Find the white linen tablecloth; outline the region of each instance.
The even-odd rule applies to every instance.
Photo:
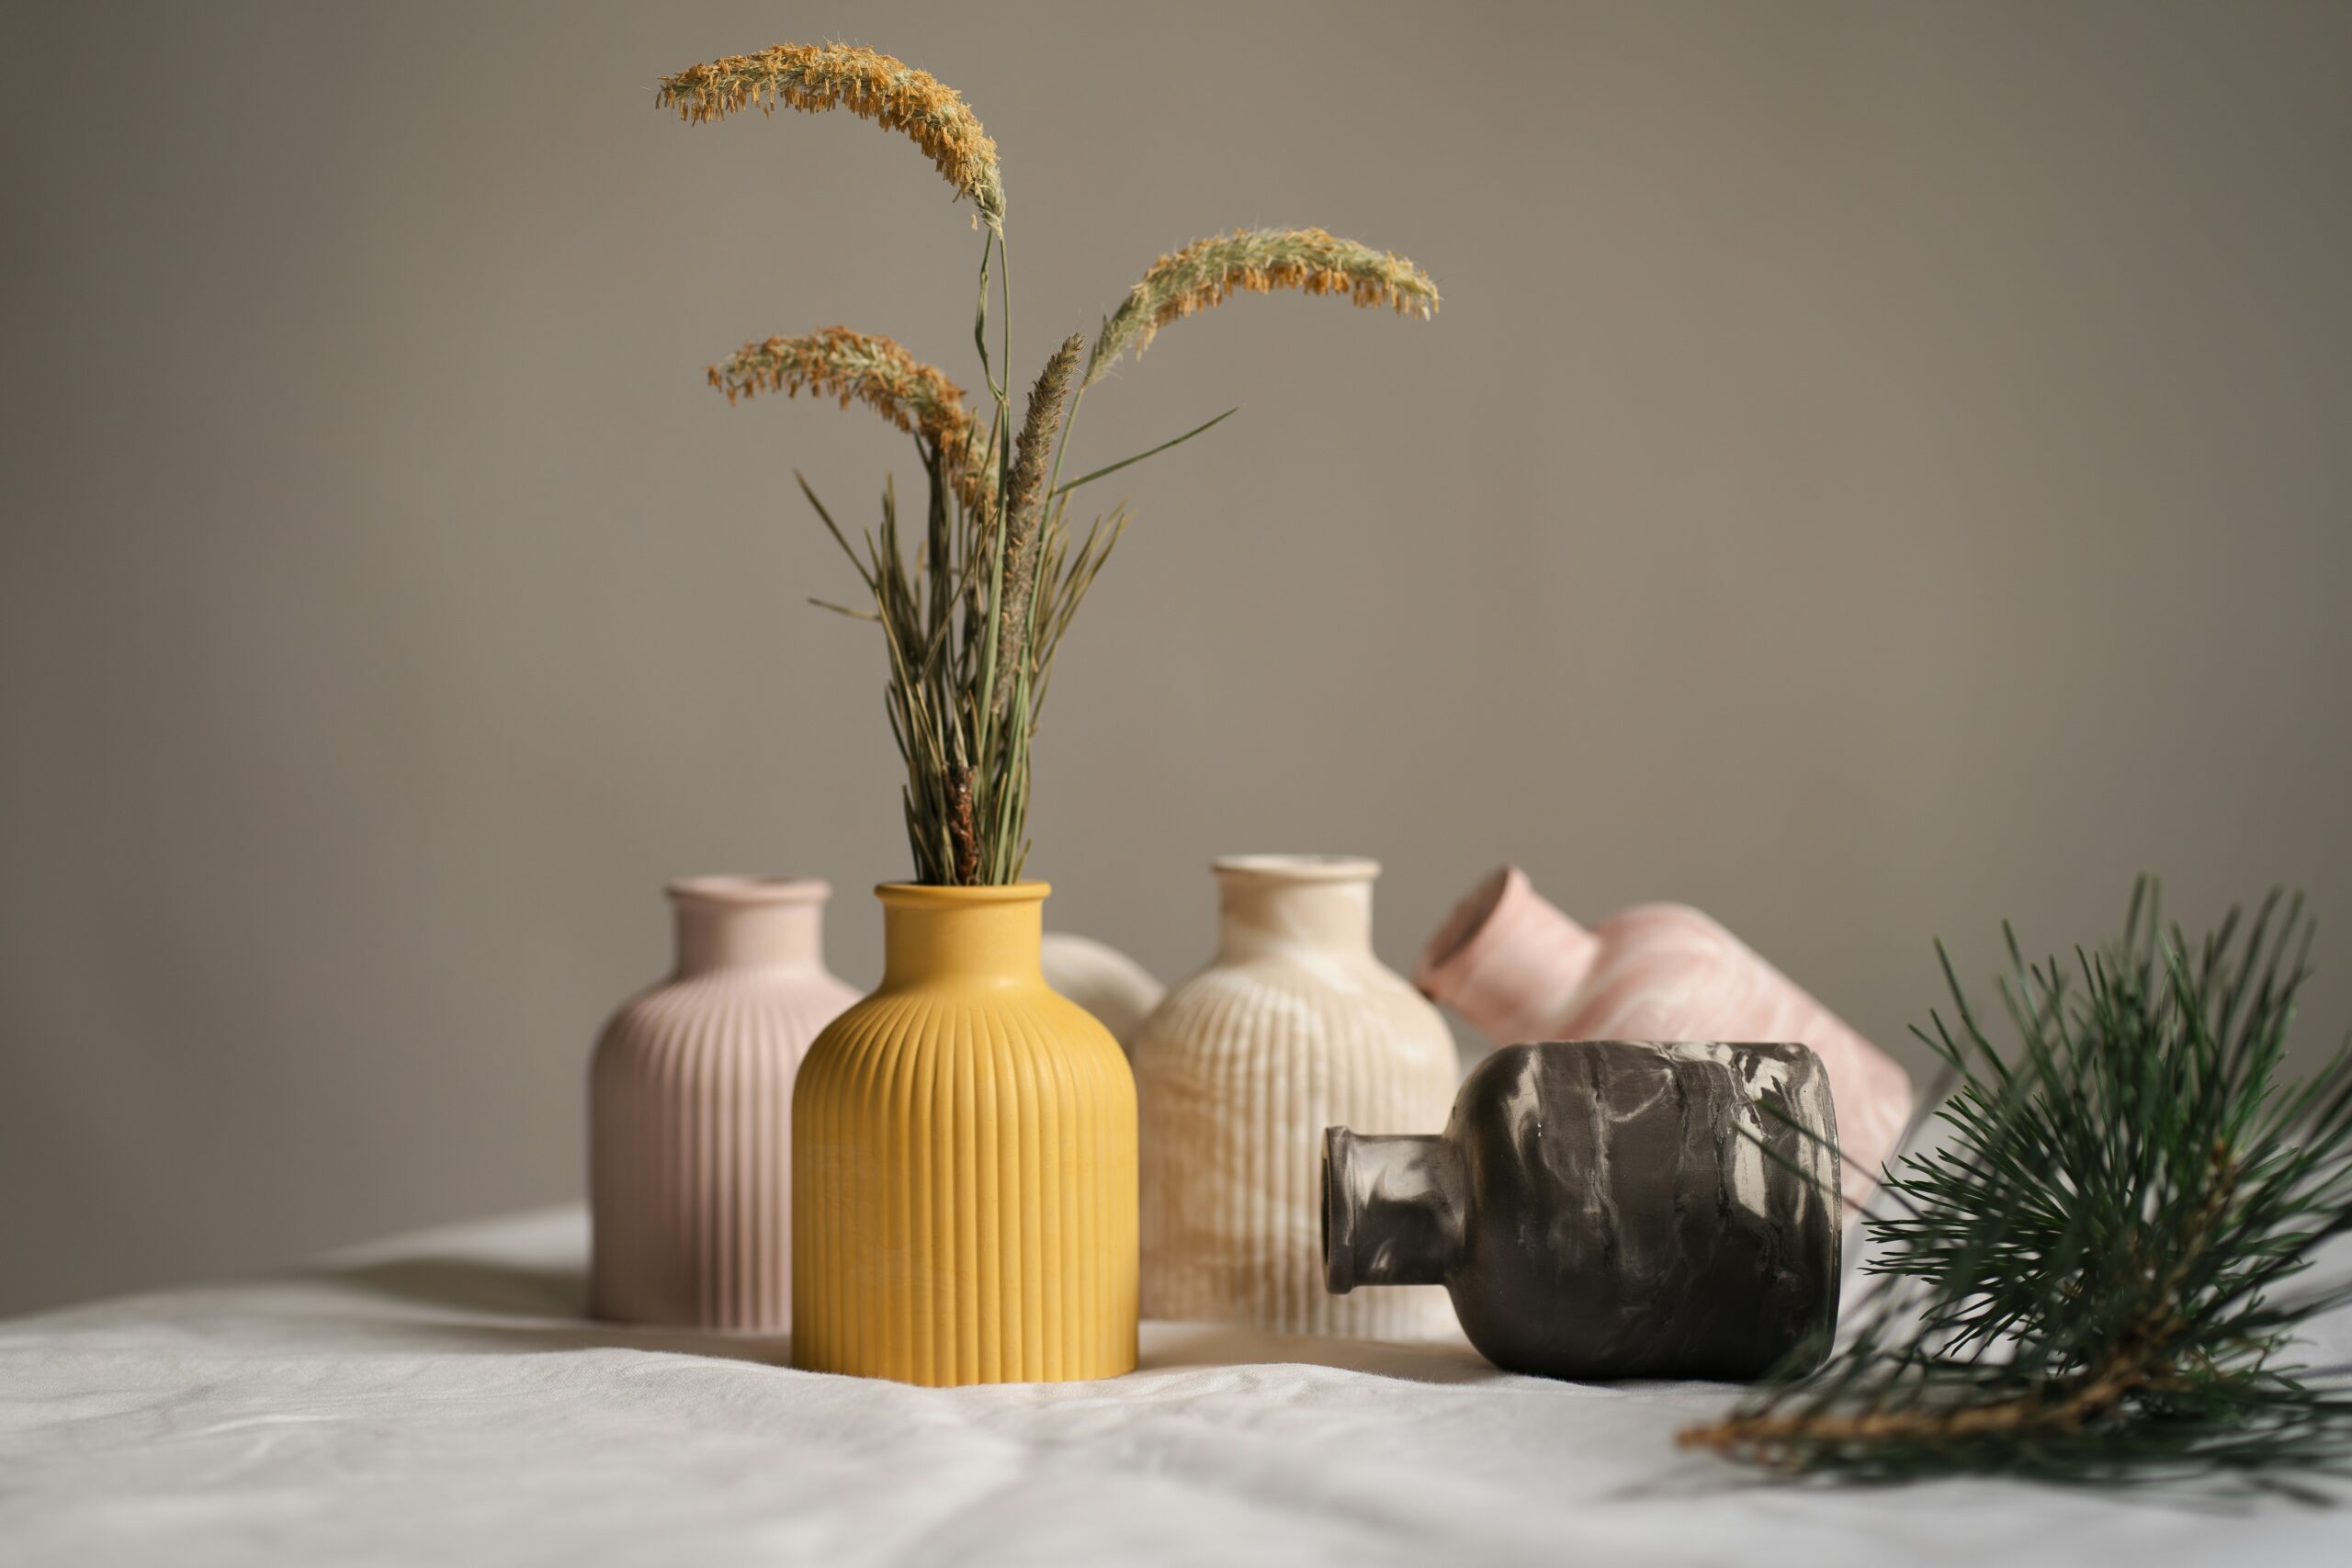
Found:
[[[2276,1502],[2222,1506],[2153,1490],[2116,1495],[1982,1481],[1867,1489],[1773,1484],[1672,1445],[1678,1427],[1722,1410],[1732,1392],[1717,1385],[1583,1386],[1501,1374],[1464,1346],[1387,1347],[1159,1323],[1145,1325],[1141,1371],[1106,1382],[933,1391],[789,1371],[782,1343],[627,1328],[582,1320],[585,1221],[570,1209],[424,1234],[337,1256],[298,1274],[168,1291],[0,1323],[0,1564],[120,1563],[185,1568],[221,1563],[903,1564],[1172,1563],[2129,1563],[2352,1562],[2352,1514]]]

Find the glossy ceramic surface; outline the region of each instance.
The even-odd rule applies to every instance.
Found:
[[[1328,1132],[1324,1169],[1326,1280],[1333,1292],[1443,1283],[1473,1343],[1499,1367],[1562,1378],[1687,1377],[1748,1380],[1796,1351],[1825,1353],[1836,1321],[1840,1253],[1834,1113],[1820,1062],[1803,1045],[1601,1042],[1509,1046],[1486,1059],[1464,1081],[1446,1131],[1436,1136],[1362,1136],[1340,1126]]]

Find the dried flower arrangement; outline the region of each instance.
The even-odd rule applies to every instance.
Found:
[[[1130,517],[1123,502],[1075,532],[1066,517],[1071,491],[1206,431],[1225,413],[1150,449],[1064,481],[1061,468],[1080,399],[1130,347],[1139,355],[1160,327],[1240,293],[1297,288],[1427,318],[1440,304],[1436,286],[1408,260],[1312,229],[1252,230],[1202,240],[1156,262],[1102,323],[1090,350],[1081,334],[1066,337],[1034,381],[1019,424],[1013,422],[1005,192],[996,147],[961,96],[932,75],[864,47],[783,45],[698,65],[662,80],[657,103],[694,123],[780,105],[810,113],[841,107],[910,138],[976,211],[982,244],[974,338],[991,409],[983,423],[953,381],[890,340],[838,327],[749,344],[707,376],[730,401],[763,391],[811,392],[865,404],[915,438],[930,493],[910,558],[901,540],[895,491],[886,483],[879,524],[854,544],[802,480],[803,491],[858,570],[872,608],[825,607],[880,625],[888,659],[887,709],[908,773],[902,799],[918,882],[953,886],[1013,883],[1025,865],[1031,747],[1057,649],[1080,604]],[[993,353],[989,334],[992,286],[999,326]]]

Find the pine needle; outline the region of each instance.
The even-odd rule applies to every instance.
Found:
[[[2312,936],[2300,902],[2272,895],[2248,926],[2235,911],[2198,947],[2161,922],[2154,883],[2135,889],[2122,939],[2068,965],[2025,963],[2012,933],[2000,997],[2017,1044],[1995,1046],[1938,944],[1954,1009],[1919,1033],[1958,1087],[1939,1111],[1946,1144],[1900,1159],[1865,1220],[1877,1253],[1843,1348],[1818,1370],[1786,1369],[1724,1419],[1683,1431],[1680,1442],[1786,1473],[1869,1482],[1978,1472],[2105,1483],[2219,1476],[2277,1488],[2280,1472],[2352,1473],[2352,1389],[2342,1370],[2305,1371],[2288,1364],[2297,1332],[2346,1298],[2344,1286],[2290,1290],[2324,1241],[2352,1229],[2352,1040],[2313,1078],[2290,1085],[2278,1079]]]

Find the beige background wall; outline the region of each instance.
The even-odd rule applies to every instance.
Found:
[[[2345,614],[2352,466],[2352,8],[2337,6],[1127,6],[998,5],[650,7],[23,6],[0,11],[0,1310],[279,1259],[389,1229],[576,1194],[583,1055],[601,1014],[664,963],[666,874],[782,868],[833,878],[838,967],[871,978],[879,925],[865,886],[901,869],[875,646],[799,602],[852,582],[787,483],[792,465],[857,515],[907,445],[864,416],[806,404],[726,409],[699,371],[744,338],[842,321],[896,334],[965,378],[975,236],[912,149],[844,116],[687,130],[652,108],[657,73],[779,39],[847,36],[908,55],[967,93],[1006,158],[1024,380],[1055,335],[1091,325],[1159,252],[1227,225],[1314,221],[1412,254],[1446,291],[1432,326],[1295,298],[1246,300],[1177,328],[1088,406],[1083,446],[1105,459],[1241,401],[1240,418],[1133,476],[1143,518],[1087,609],[1043,737],[1035,827],[1056,918],[1177,974],[1207,953],[1215,852],[1311,847],[1381,856],[1381,947],[1401,964],[1462,885],[1507,857],[1576,911],[1672,897],[1713,909],[1868,1031],[1891,1042],[1938,997],[1928,938],[1945,933],[1981,975],[2005,913],[2045,948],[2108,932],[2136,870],[2160,870],[2192,920],[2282,879],[2308,886],[2327,925],[2306,1043],[2352,1023],[2352,636]]]

